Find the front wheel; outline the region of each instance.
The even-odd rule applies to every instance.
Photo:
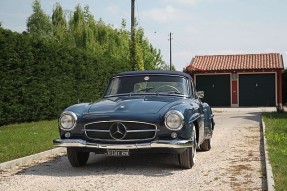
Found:
[[[200,149],[203,151],[209,151],[210,150],[212,146],[212,142],[211,138],[209,139],[205,139],[203,143],[200,145]]]
[[[76,151],[76,150],[71,148],[67,148],[67,154],[70,164],[74,167],[79,167],[83,166],[87,163],[89,156],[90,153],[88,152],[84,152]]]
[[[193,166],[195,162],[194,159],[195,161],[195,156],[196,148],[195,150],[192,146],[192,148],[188,148],[182,153],[178,155],[179,161],[181,167],[187,169],[191,169]]]
[[[178,155],[179,163],[181,167],[186,169],[190,169],[194,166],[195,162],[196,150],[197,147],[196,134],[195,128],[193,128],[194,132],[193,138],[194,144],[191,148],[187,148],[183,153],[181,153]]]

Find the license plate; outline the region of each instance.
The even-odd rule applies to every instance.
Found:
[[[129,150],[107,150],[107,156],[129,156]]]

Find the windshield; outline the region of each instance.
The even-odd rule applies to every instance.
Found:
[[[186,96],[189,94],[188,83],[186,78],[178,76],[155,75],[140,75],[138,76],[126,76],[113,78],[107,91],[105,96],[113,96],[125,94],[160,94],[177,95]]]

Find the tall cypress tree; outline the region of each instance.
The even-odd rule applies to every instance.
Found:
[[[56,35],[57,40],[62,42],[66,41],[68,33],[68,28],[64,13],[63,9],[59,3],[56,3],[55,9],[53,11],[52,17],[53,29],[53,33],[55,37]]]
[[[52,23],[49,17],[45,14],[41,8],[40,2],[37,0],[35,0],[33,3],[33,14],[28,18],[27,23],[27,30],[30,34],[49,40],[53,37],[53,30]]]

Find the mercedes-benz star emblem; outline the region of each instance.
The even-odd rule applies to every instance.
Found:
[[[126,127],[123,123],[115,122],[117,123],[113,123],[110,127],[110,135],[113,139],[118,140],[122,140],[126,135],[127,131]]]

